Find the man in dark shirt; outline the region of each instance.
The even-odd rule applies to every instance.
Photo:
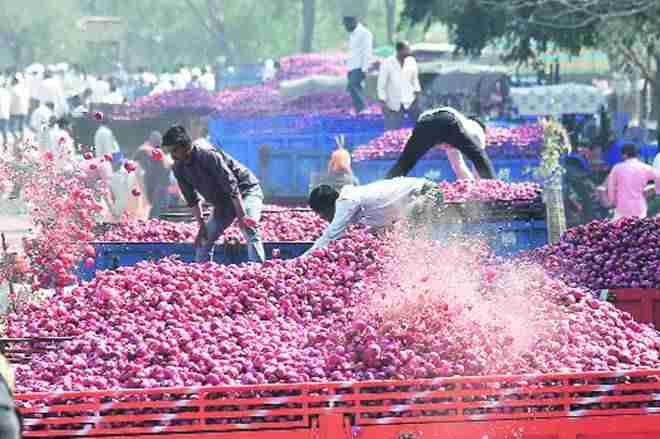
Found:
[[[168,130],[163,139],[163,149],[174,158],[173,171],[183,195],[200,227],[195,243],[196,247],[196,261],[201,262],[210,261],[215,242],[232,223],[237,218],[239,226],[247,241],[250,261],[262,262],[266,259],[258,227],[263,203],[263,195],[258,179],[251,171],[223,151],[216,148],[203,138],[193,142],[183,126],[174,126]],[[214,207],[213,213],[205,224],[202,215],[200,195]]]

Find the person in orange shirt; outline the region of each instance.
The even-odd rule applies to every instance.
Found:
[[[328,172],[326,184],[338,190],[347,185],[359,186],[359,181],[353,174],[351,166],[351,157],[349,152],[342,145],[332,153],[328,168]]]

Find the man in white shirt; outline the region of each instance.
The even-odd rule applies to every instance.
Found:
[[[200,82],[203,88],[210,92],[214,92],[216,85],[215,80],[215,76],[210,66],[205,66],[205,73],[200,77]]]
[[[386,59],[381,66],[378,79],[378,96],[382,104],[386,130],[400,129],[405,113],[409,113],[412,119],[416,121],[418,116],[415,103],[417,96],[421,91],[416,60],[410,54],[410,48],[408,42],[397,42],[396,47],[396,54]]]
[[[125,99],[122,93],[118,89],[114,83],[110,85],[109,93],[102,99],[102,103],[116,105],[123,104]]]
[[[388,178],[394,178],[407,175],[421,158],[431,149],[440,145],[445,145],[451,166],[459,179],[474,179],[463,159],[463,155],[467,156],[474,164],[480,178],[485,179],[495,179],[496,175],[492,164],[486,152],[486,128],[480,121],[467,117],[452,107],[442,107],[427,111],[421,115],[401,155],[396,163],[388,173]]]
[[[109,82],[101,78],[97,79],[90,75],[88,78],[88,88],[92,89],[91,103],[103,103],[104,98],[110,93],[110,86]]]
[[[659,172],[660,172],[660,147],[655,157],[652,165],[655,170]]]
[[[32,116],[30,118],[30,128],[35,135],[35,138],[39,138],[40,134],[47,130],[50,122],[50,118],[53,117],[55,106],[52,102],[46,102],[44,106],[44,102],[39,102],[39,106],[32,112]]]
[[[391,226],[398,221],[408,218],[422,221],[426,218],[414,218],[413,214],[418,215],[421,207],[422,212],[428,209],[438,211],[439,207],[443,200],[442,193],[436,184],[426,179],[404,177],[379,181],[363,186],[346,185],[339,191],[329,185],[322,185],[312,191],[309,202],[311,209],[330,223],[322,235],[305,255],[309,255],[316,250],[326,247],[329,243],[342,237],[349,225],[354,224],[361,224],[375,229],[379,229]]]
[[[67,118],[60,118],[48,132],[48,152],[52,153],[56,168],[63,170],[71,170],[73,167],[73,160],[75,156],[75,147],[73,139],[70,134],[71,130],[71,124]]]
[[[4,81],[0,81],[0,131],[3,137],[2,139],[5,152],[8,144],[9,125],[10,121],[11,107],[11,102],[12,100],[10,91],[8,89],[5,85]]]
[[[30,107],[30,98],[29,91],[24,80],[16,75],[12,81],[11,96],[12,94],[11,115],[11,121],[12,131],[16,139],[24,139],[24,134],[25,124],[27,119]]]
[[[60,80],[53,75],[52,71],[46,71],[45,78],[42,82],[42,87],[41,100],[48,102],[53,102],[55,105],[55,112],[57,117],[61,117],[68,113],[68,104],[64,95]]]
[[[363,85],[371,60],[373,48],[373,37],[371,32],[358,21],[356,17],[344,17],[344,25],[346,29],[350,34],[349,44],[348,77],[348,90],[352,98],[356,113],[362,112],[366,107],[365,100],[363,94]]]
[[[113,133],[107,126],[101,125],[98,129],[95,134],[94,141],[95,153],[96,157],[102,157],[108,154],[112,155],[120,152],[120,150]]]

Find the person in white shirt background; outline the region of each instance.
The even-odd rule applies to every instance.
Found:
[[[75,147],[73,139],[71,135],[71,123],[67,118],[63,117],[56,120],[48,131],[48,152],[52,152],[56,168],[67,171],[73,169],[73,162],[75,155]]]
[[[96,151],[96,157],[102,157],[106,155],[113,155],[120,153],[120,149],[113,133],[106,125],[101,125],[96,132],[94,138],[94,144]]]
[[[3,148],[6,152],[8,146],[9,140],[9,128],[11,109],[11,94],[6,85],[4,79],[0,81],[0,131],[2,135]]]
[[[124,103],[125,99],[124,96],[113,81],[110,85],[109,93],[104,96],[101,103],[117,105]]]
[[[10,113],[10,119],[12,132],[16,140],[25,138],[25,127],[30,107],[30,100],[29,91],[23,79],[22,75],[16,74],[13,79],[11,91],[12,101]]]
[[[416,121],[419,116],[416,103],[417,97],[421,90],[416,60],[410,54],[410,46],[406,41],[396,42],[396,54],[386,59],[381,66],[378,78],[378,96],[383,109],[386,130],[392,130],[401,128],[404,116],[407,112],[412,120]]]
[[[346,29],[350,34],[349,44],[348,77],[348,90],[352,98],[355,111],[358,113],[362,112],[366,107],[363,85],[371,60],[373,48],[373,36],[371,32],[354,17],[345,16],[343,21]]]
[[[51,69],[46,71],[42,85],[42,90],[40,94],[40,100],[48,102],[53,102],[55,105],[55,112],[57,117],[61,117],[68,113],[68,105],[59,79],[55,77],[54,73]]]
[[[37,107],[33,112],[31,116],[29,124],[30,128],[35,135],[38,140],[39,136],[42,132],[47,131],[50,119],[54,114],[54,104],[51,102],[47,102],[45,103],[40,101]]]
[[[215,76],[211,67],[206,65],[204,74],[200,77],[200,82],[203,88],[210,92],[214,92],[216,87],[215,80]]]
[[[110,85],[105,79],[101,78],[97,78],[92,75],[88,75],[88,88],[92,89],[91,103],[103,103],[104,98],[110,93]]]
[[[44,102],[41,97],[43,76],[45,71],[43,65],[39,64],[33,64],[27,68],[25,77],[26,79],[26,85],[28,88],[31,100],[31,109],[36,109],[38,106],[40,101]]]

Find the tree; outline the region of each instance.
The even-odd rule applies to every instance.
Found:
[[[236,64],[236,57],[235,48],[231,41],[228,40],[227,30],[225,18],[225,7],[224,0],[204,0],[200,6],[195,0],[186,0],[186,3],[213,40],[216,42],[217,46],[227,59],[230,64]]]
[[[583,47],[593,46],[596,42],[595,27],[593,22],[588,29],[560,29],[539,25],[530,19],[536,14],[533,8],[512,9],[507,6],[507,0],[405,0],[405,6],[401,16],[411,24],[423,24],[427,26],[437,21],[447,24],[459,51],[471,56],[478,56],[491,43],[504,42],[508,50],[505,57],[506,61],[525,62],[532,61],[536,56],[552,47],[556,47],[576,53]],[[531,3],[543,0],[530,0]]]
[[[384,0],[386,9],[387,19],[387,41],[390,45],[394,43],[394,37],[396,26],[396,18],[397,0]]]
[[[644,81],[645,85],[644,89],[650,88],[652,93],[657,121],[660,108],[660,34],[656,27],[660,24],[655,24],[650,21],[640,21],[635,18],[622,18],[606,23],[601,32],[601,37],[603,41],[603,48],[608,54],[611,64],[616,71],[628,74],[633,77],[639,77]],[[642,116],[646,115],[647,111],[643,110]]]
[[[652,88],[656,110],[660,109],[660,75],[658,67],[660,63],[660,3],[656,0],[458,0],[407,0],[403,16],[412,23],[444,22],[449,26],[460,49],[468,53],[479,54],[489,44],[504,40],[508,44],[509,52],[506,58],[513,61],[528,61],[551,48],[565,49],[577,54],[583,48],[599,48],[607,51],[616,65],[630,69],[635,69]],[[656,111],[656,116],[660,121],[660,111]]]
[[[74,34],[77,2],[70,0],[64,0],[56,3],[37,0],[28,0],[16,1],[6,0],[0,6],[0,39],[1,45],[8,49],[8,54],[12,63],[17,66],[25,65],[35,59],[40,59],[45,62],[59,56],[64,57],[75,44]]]
[[[303,32],[301,50],[304,53],[308,53],[312,51],[314,33],[316,16],[316,0],[302,0],[303,4]]]

